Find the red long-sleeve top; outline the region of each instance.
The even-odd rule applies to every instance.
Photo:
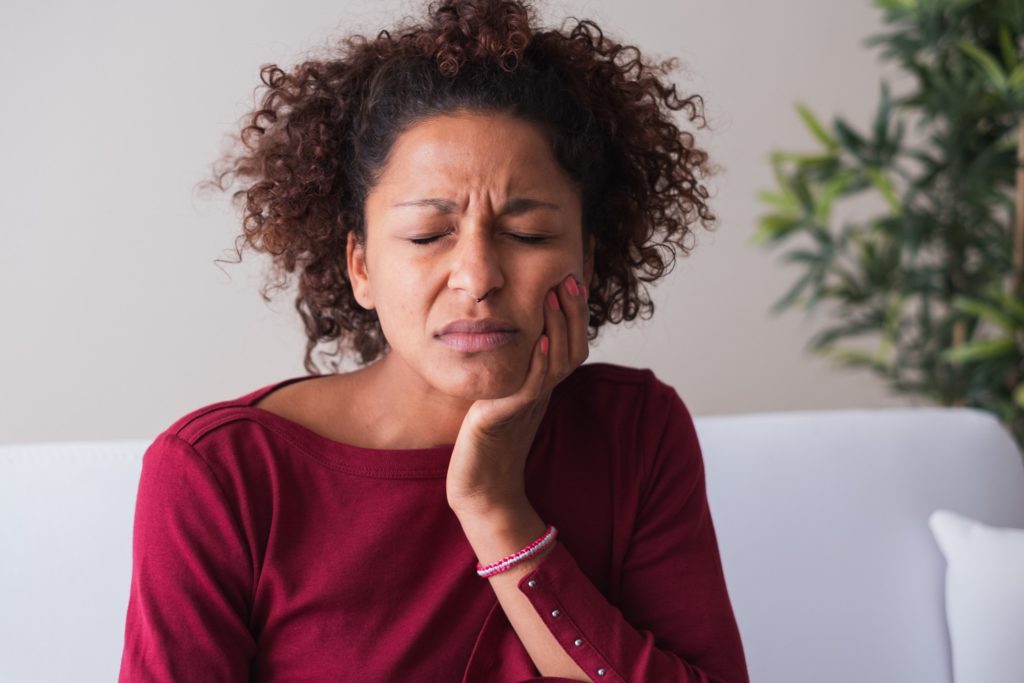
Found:
[[[477,559],[445,497],[445,477],[453,445],[407,450],[368,449],[334,441],[254,404],[274,389],[316,376],[301,376],[269,385],[235,399],[214,403],[188,413],[156,437],[144,455],[134,518],[133,563],[120,681],[228,682],[399,681],[468,683],[567,679],[541,676],[501,608],[488,581],[475,573]],[[647,370],[594,362],[579,367],[555,388],[525,465],[526,494],[542,519],[559,529],[554,546],[518,584],[563,648],[594,681],[748,683],[747,665],[724,577],[706,493],[703,458],[691,415],[675,390]]]

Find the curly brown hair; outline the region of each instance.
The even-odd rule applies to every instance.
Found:
[[[395,139],[413,123],[429,116],[460,111],[510,114],[541,125],[563,170],[581,187],[584,245],[594,235],[594,268],[589,290],[589,341],[603,324],[650,317],[655,309],[645,287],[672,271],[677,250],[687,256],[693,247],[685,242],[695,221],[712,230],[716,219],[706,202],[708,191],[700,181],[719,170],[694,143],[694,136],[676,126],[672,111],[685,110],[690,121],[707,128],[700,95],[683,98],[663,78],[678,65],[677,57],[652,63],[635,47],[608,39],[593,21],[576,19],[571,30],[536,30],[534,9],[529,2],[513,0],[445,0],[428,4],[424,23],[405,21],[392,31],[382,30],[373,41],[361,35],[345,36],[323,56],[303,61],[288,72],[274,64],[261,66],[262,102],[243,118],[239,151],[228,152],[213,164],[213,179],[200,183],[224,192],[239,178],[246,185],[232,194],[232,204],[243,211],[243,231],[234,242],[238,258],[244,246],[272,255],[271,276],[260,293],[267,302],[269,288],[283,289],[298,269],[298,294],[295,304],[308,334],[304,368],[320,375],[311,354],[318,343],[337,340],[334,357],[353,350],[365,365],[388,349],[376,311],[363,309],[357,302],[347,275],[346,245],[350,230],[365,244],[364,201],[381,173]]]

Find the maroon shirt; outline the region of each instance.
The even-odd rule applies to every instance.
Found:
[[[188,413],[159,435],[144,454],[134,520],[133,565],[120,681],[401,681],[466,683],[569,679],[541,677],[500,606],[488,580],[475,574],[477,559],[445,497],[445,481],[452,445],[406,450],[369,449],[333,441],[253,404],[276,388],[315,377],[301,375]],[[675,390],[648,370],[590,362],[556,386],[525,465],[526,494],[542,519],[559,529],[554,547],[518,585],[568,654],[595,681],[748,683],[746,662],[727,589],[706,494],[703,458],[691,415]]]

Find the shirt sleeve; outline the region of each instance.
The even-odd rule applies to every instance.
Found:
[[[246,624],[253,587],[253,566],[237,519],[209,465],[188,442],[167,431],[156,438],[144,455],[136,502],[133,532],[132,573],[119,682],[126,683],[214,680],[219,681],[248,681],[256,643]]]
[[[727,590],[706,492],[703,458],[691,415],[671,386],[659,383],[665,398],[658,410],[667,412],[655,451],[649,455],[643,495],[623,571],[621,604],[613,606],[587,577],[559,538],[535,569],[517,583],[568,655],[595,681],[707,683],[749,683],[749,677],[739,632]]]

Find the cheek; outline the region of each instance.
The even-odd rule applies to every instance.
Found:
[[[406,282],[400,278],[377,284],[374,288],[374,295],[377,312],[383,332],[391,345],[395,347],[395,341],[401,342],[408,335],[404,332],[423,323],[417,319],[421,316],[420,300],[422,288]]]
[[[549,290],[553,290],[557,292],[563,281],[569,273],[577,273],[582,275],[582,259],[573,254],[565,253],[560,253],[545,264],[544,268],[538,271],[532,286],[535,290],[535,296],[539,302],[543,302]]]
[[[530,281],[528,287],[524,288],[524,297],[521,304],[526,307],[527,316],[534,328],[534,332],[539,335],[544,326],[548,292],[554,289],[557,294],[562,275],[566,274],[572,270],[570,265],[559,263],[538,273]]]

